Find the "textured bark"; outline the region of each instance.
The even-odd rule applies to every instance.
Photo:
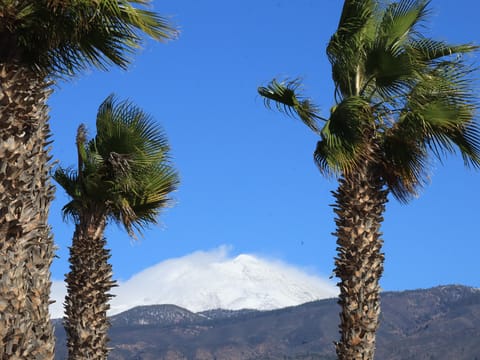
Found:
[[[53,188],[49,180],[50,158],[47,140],[50,135],[48,124],[48,110],[46,100],[50,92],[44,78],[25,68],[12,64],[0,64],[0,359],[54,359],[54,343],[53,332],[48,309],[51,283],[49,270],[53,257],[54,247],[50,229],[47,224],[49,204],[53,198]]]
[[[375,170],[366,163],[355,172],[340,179],[339,189],[334,194],[336,201],[333,209],[337,215],[336,222],[337,230],[334,234],[337,238],[337,246],[338,255],[335,259],[335,274],[340,279],[339,286],[340,290],[339,303],[342,309],[340,316],[340,341],[335,345],[339,360],[370,360],[374,358],[375,346],[375,334],[378,327],[380,310],[379,283],[383,270],[384,254],[380,252],[383,242],[381,238],[380,226],[383,220],[382,216],[387,200],[387,192],[383,188],[383,183],[375,174]]]
[[[68,358],[78,360],[82,359],[99,360],[107,359],[108,351],[107,344],[109,339],[107,335],[110,324],[107,318],[107,311],[109,307],[109,299],[113,296],[108,293],[115,284],[112,278],[112,268],[108,261],[111,253],[105,248],[106,242],[103,236],[106,223],[104,217],[86,216],[81,216],[76,227],[70,252],[70,272],[66,275],[67,293],[65,304],[65,328],[67,335]]]

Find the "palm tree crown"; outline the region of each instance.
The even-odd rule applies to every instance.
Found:
[[[429,0],[405,0],[381,6],[379,1],[347,0],[344,5],[338,28],[327,48],[327,54],[332,66],[332,75],[335,85],[335,103],[328,119],[322,118],[317,107],[301,94],[299,80],[273,81],[268,86],[259,88],[259,92],[265,99],[268,107],[274,103],[281,111],[297,116],[321,137],[314,154],[315,161],[324,174],[345,174],[353,171],[358,163],[373,156],[381,176],[385,181],[390,191],[401,201],[407,201],[428,179],[428,171],[431,154],[440,160],[446,152],[459,151],[468,166],[480,167],[480,128],[474,117],[477,105],[472,86],[472,69],[464,55],[478,48],[470,44],[454,45],[424,37],[419,31],[422,24],[429,12],[427,8]],[[374,144],[377,149],[373,152],[369,145]]]
[[[141,32],[146,34],[157,40],[167,40],[175,37],[177,33],[166,19],[145,8],[151,0],[101,0],[76,1],[70,0],[42,0],[24,1],[0,0],[0,63],[16,62],[46,74],[71,75],[91,65],[104,69],[111,63],[125,68],[131,60],[127,57],[142,43]]]
[[[178,175],[171,165],[168,153],[169,146],[162,130],[152,122],[150,116],[127,101],[117,103],[112,95],[100,105],[97,116],[97,135],[87,142],[85,126],[80,126],[77,136],[78,168],[58,168],[53,177],[65,190],[72,200],[63,207],[63,214],[78,223],[80,214],[90,213],[109,219],[122,225],[130,235],[134,237],[134,230],[140,231],[144,226],[157,221],[160,210],[169,204],[168,194],[174,190],[178,183]]]

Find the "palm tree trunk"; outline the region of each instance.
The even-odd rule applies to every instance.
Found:
[[[387,191],[383,189],[383,183],[375,174],[375,169],[368,165],[368,161],[354,173],[341,178],[338,190],[334,194],[336,201],[333,209],[337,215],[335,219],[337,230],[334,234],[337,238],[337,246],[338,255],[335,259],[335,274],[340,279],[339,286],[340,290],[339,303],[341,307],[340,340],[335,346],[339,360],[370,360],[374,358],[375,346],[375,334],[378,327],[380,310],[379,288],[379,281],[383,271],[384,254],[380,252],[383,242],[381,238],[380,226],[383,220],[383,214],[387,200]]]
[[[68,359],[73,360],[87,359],[92,360],[107,360],[109,349],[107,348],[109,323],[107,316],[107,311],[110,307],[108,301],[113,296],[108,293],[115,284],[112,278],[112,268],[108,261],[110,254],[109,250],[105,248],[106,242],[103,236],[106,223],[104,216],[99,220],[92,216],[82,216],[79,220],[74,233],[72,245],[70,249],[70,272],[66,275],[67,293],[65,304],[65,328],[67,335]]]
[[[48,109],[46,101],[51,91],[44,79],[28,69],[12,64],[0,64],[0,359],[54,359],[54,343],[53,332],[48,309],[51,283],[49,270],[54,254],[53,239],[47,222],[49,205],[53,197],[53,187],[49,180],[50,158],[47,140],[50,135],[48,124]]]

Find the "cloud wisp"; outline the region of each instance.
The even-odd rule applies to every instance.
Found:
[[[224,246],[210,251],[200,251],[181,257],[163,261],[136,274],[126,281],[121,283],[112,291],[115,296],[112,300],[110,316],[140,305],[174,304],[195,312],[217,308],[236,310],[247,308],[267,310],[296,305],[310,301],[337,296],[338,291],[333,283],[316,275],[312,275],[296,267],[277,260],[266,259],[255,255],[242,254],[235,257],[231,256],[228,247]],[[57,301],[50,309],[53,318],[63,316],[63,299],[65,295],[65,287],[62,281],[54,281],[52,288],[52,298]]]

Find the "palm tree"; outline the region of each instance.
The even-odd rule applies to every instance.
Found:
[[[35,358],[52,359],[54,355],[54,339],[48,311],[50,288],[50,265],[53,258],[53,241],[47,221],[49,205],[53,197],[53,189],[48,176],[50,170],[48,110],[47,101],[52,83],[57,77],[68,78],[91,66],[106,70],[111,64],[125,68],[130,62],[129,56],[142,44],[141,32],[157,40],[166,40],[174,37],[177,33],[165,19],[143,8],[150,0],[91,0],[79,1],[57,0],[0,0],[0,279],[0,358],[19,359]]]
[[[380,312],[379,281],[383,271],[384,254],[380,251],[383,243],[380,227],[389,193],[402,202],[407,202],[427,183],[432,159],[443,159],[445,154],[459,152],[467,166],[480,167],[480,126],[474,119],[477,104],[472,89],[471,66],[464,55],[475,50],[473,45],[452,45],[426,37],[419,31],[428,13],[428,0],[403,0],[386,4],[382,1],[366,0],[345,0],[338,28],[328,44],[327,54],[332,66],[332,75],[335,85],[335,103],[328,118],[322,118],[313,102],[302,94],[299,80],[274,81],[258,89],[269,107],[274,106],[289,115],[296,116],[320,137],[314,153],[314,160],[323,175],[338,177],[339,183],[334,206],[338,255],[335,259],[335,274],[339,280],[341,313],[340,318],[340,339],[336,344],[338,359],[374,359],[375,337]]]
[[[108,354],[107,341],[107,332],[109,325],[107,318],[108,302],[110,297],[109,290],[116,284],[112,279],[112,267],[108,262],[109,250],[105,248],[104,230],[107,224],[112,221],[122,225],[132,237],[146,226],[156,222],[160,211],[169,204],[168,194],[174,190],[178,183],[178,177],[169,160],[168,154],[169,148],[164,134],[152,121],[150,117],[128,102],[116,103],[111,95],[100,106],[97,116],[97,136],[86,142],[86,133],[84,125],[79,126],[77,137],[78,166],[77,170],[58,168],[53,177],[65,190],[72,200],[63,207],[63,215],[74,220],[75,228],[72,245],[70,249],[70,272],[66,276],[68,294],[65,301],[65,322],[69,359],[106,359]]]

